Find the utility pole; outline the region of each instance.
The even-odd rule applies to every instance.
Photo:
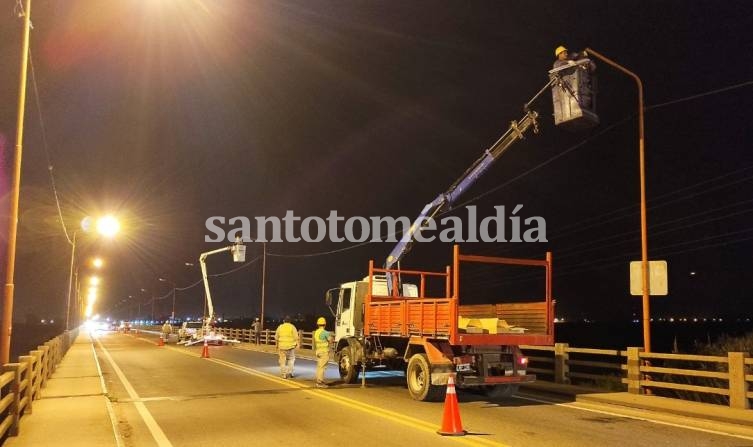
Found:
[[[10,206],[8,220],[8,234],[6,274],[6,281],[3,299],[2,318],[0,325],[0,364],[9,363],[11,339],[14,290],[14,273],[15,265],[20,187],[23,140],[23,135],[29,44],[29,37],[31,25],[30,18],[30,12],[31,0],[26,0],[23,12],[24,18],[23,24],[20,66],[19,92],[17,114],[16,147],[12,175],[10,197]]]
[[[596,51],[590,48],[584,49],[588,55],[592,54],[602,61],[631,77],[636,83],[638,96],[637,100],[638,112],[638,135],[640,198],[641,258],[642,284],[642,318],[644,341],[644,348],[645,352],[651,352],[650,315],[650,297],[648,249],[647,226],[646,190],[645,169],[645,144],[644,121],[644,95],[642,82],[636,74]]]
[[[67,297],[66,314],[65,330],[68,331],[70,327],[69,325],[70,317],[71,296],[73,292],[73,286],[74,266],[76,245],[76,241],[77,231],[74,231],[71,244],[71,256],[68,289]]]
[[[174,282],[164,278],[161,277],[157,279],[160,280],[158,281],[164,282],[172,286],[172,302],[171,321],[175,321],[175,306],[176,298],[177,284]]]
[[[264,330],[264,316],[265,294],[266,270],[266,242],[263,242],[263,251],[262,274],[261,297],[261,307],[260,330]]]

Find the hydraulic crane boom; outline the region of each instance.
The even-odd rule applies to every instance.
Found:
[[[205,334],[208,333],[210,327],[214,319],[214,308],[209,286],[206,262],[206,258],[211,255],[228,251],[232,252],[233,256],[235,262],[244,262],[245,258],[245,247],[239,237],[235,242],[233,245],[202,253],[199,258],[200,265],[205,292],[206,305],[208,313],[204,321]]]
[[[432,201],[425,206],[408,231],[393,249],[389,255],[384,265],[385,269],[390,269],[396,264],[409,252],[417,231],[423,227],[428,220],[451,208],[458,198],[476,182],[490,167],[495,161],[517,141],[523,139],[525,134],[529,129],[533,128],[534,133],[538,133],[538,113],[530,109],[530,105],[547,89],[553,84],[559,82],[558,77],[551,77],[549,82],[524,106],[525,115],[518,121],[512,121],[507,131],[489,148],[445,191],[441,193]],[[392,283],[388,281],[388,287]]]

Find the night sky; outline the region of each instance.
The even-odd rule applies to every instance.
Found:
[[[123,220],[123,232],[112,242],[79,232],[81,260],[98,253],[107,260],[98,310],[123,318],[134,316],[135,304],[158,296],[156,315],[169,315],[171,286],[159,276],[184,287],[199,281],[198,254],[228,244],[204,243],[205,221],[209,216],[282,216],[290,209],[298,216],[400,216],[415,217],[423,206],[446,188],[522,114],[522,106],[545,84],[558,44],[577,51],[589,46],[639,74],[645,87],[649,258],[669,261],[669,296],[653,299],[653,316],[753,316],[753,125],[753,5],[751,1],[581,1],[559,2],[154,0],[33,0],[31,52],[34,70],[29,72],[14,316],[20,322],[30,313],[46,318],[64,315],[70,253],[58,216],[48,167],[51,163],[65,226],[72,232],[84,216],[112,212]],[[570,319],[627,320],[640,313],[640,298],[628,295],[628,261],[640,259],[637,95],[633,80],[597,60],[599,126],[578,134],[554,127],[549,94],[536,103],[542,131],[513,146],[459,202],[477,206],[480,219],[498,205],[525,205],[519,215],[545,218],[549,243],[464,243],[463,252],[540,258],[553,251],[557,313]],[[310,243],[268,243],[266,314],[324,313],[324,290],[366,275],[369,258],[381,265],[394,244]],[[3,214],[7,214],[9,177],[15,134],[21,20],[13,13],[15,1],[5,0],[0,11],[0,146],[3,156]],[[211,281],[217,312],[227,317],[259,314],[262,263],[255,262]],[[469,293],[541,297],[542,281],[526,272],[471,272],[463,283]],[[417,244],[403,262],[405,268],[443,269],[452,257],[449,243]],[[203,290],[199,286],[177,292],[178,316],[201,314]],[[238,268],[226,254],[208,258],[211,274]],[[247,261],[261,254],[261,244],[250,244]],[[2,218],[2,235],[7,236],[7,217]]]

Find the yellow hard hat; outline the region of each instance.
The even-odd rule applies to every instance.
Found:
[[[557,57],[561,52],[566,51],[567,51],[567,48],[561,45],[555,49],[555,57]]]
[[[326,321],[324,317],[319,317],[317,320],[317,325],[323,326],[326,325]]]

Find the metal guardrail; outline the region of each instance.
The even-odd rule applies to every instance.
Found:
[[[35,350],[29,351],[29,355],[19,356],[18,362],[4,364],[0,376],[0,444],[8,436],[18,436],[20,421],[23,415],[32,413],[33,401],[41,398],[41,390],[45,385],[64,355],[70,347],[78,334],[78,328],[64,333],[46,342]]]

